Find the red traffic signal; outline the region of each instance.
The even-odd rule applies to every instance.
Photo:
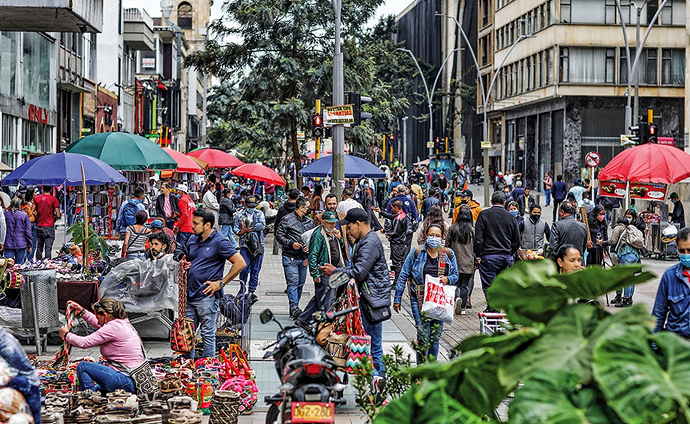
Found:
[[[389,138],[390,140],[394,140],[395,138],[394,134],[390,134]]]
[[[322,115],[313,115],[313,136],[317,138],[319,138],[323,136],[323,119]]]
[[[323,123],[323,119],[321,115],[314,115],[313,120],[314,127],[321,127]]]
[[[648,124],[647,129],[647,142],[650,143],[657,143],[658,141],[658,127],[654,124]]]

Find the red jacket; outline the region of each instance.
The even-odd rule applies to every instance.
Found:
[[[174,225],[174,228],[178,229],[180,232],[193,233],[192,222],[193,213],[196,209],[195,205],[191,198],[188,194],[182,194],[179,199],[178,204],[179,209],[180,213],[180,217]]]

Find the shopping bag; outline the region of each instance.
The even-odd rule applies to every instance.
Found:
[[[179,291],[178,316],[171,329],[170,334],[170,339],[171,349],[175,352],[182,354],[187,354],[194,350],[195,338],[194,323],[192,319],[186,317],[187,291],[187,272],[180,263],[178,278]]]
[[[424,295],[421,312],[425,314],[427,318],[447,323],[452,322],[454,317],[455,286],[440,284],[440,278],[427,275],[425,277],[425,286]]]
[[[351,335],[348,340],[347,345],[348,354],[345,367],[347,373],[354,373],[359,368],[361,368],[363,363],[367,360],[371,360],[371,337],[367,335]]]

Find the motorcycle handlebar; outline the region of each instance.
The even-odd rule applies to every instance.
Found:
[[[360,308],[356,307],[352,307],[354,308],[349,308],[338,312],[334,312],[330,311],[322,315],[320,321],[325,322],[330,322],[334,321],[337,317],[343,316],[356,311]]]

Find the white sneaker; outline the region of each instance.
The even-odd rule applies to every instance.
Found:
[[[466,311],[465,308],[462,308],[460,314],[461,315],[466,315]]]

